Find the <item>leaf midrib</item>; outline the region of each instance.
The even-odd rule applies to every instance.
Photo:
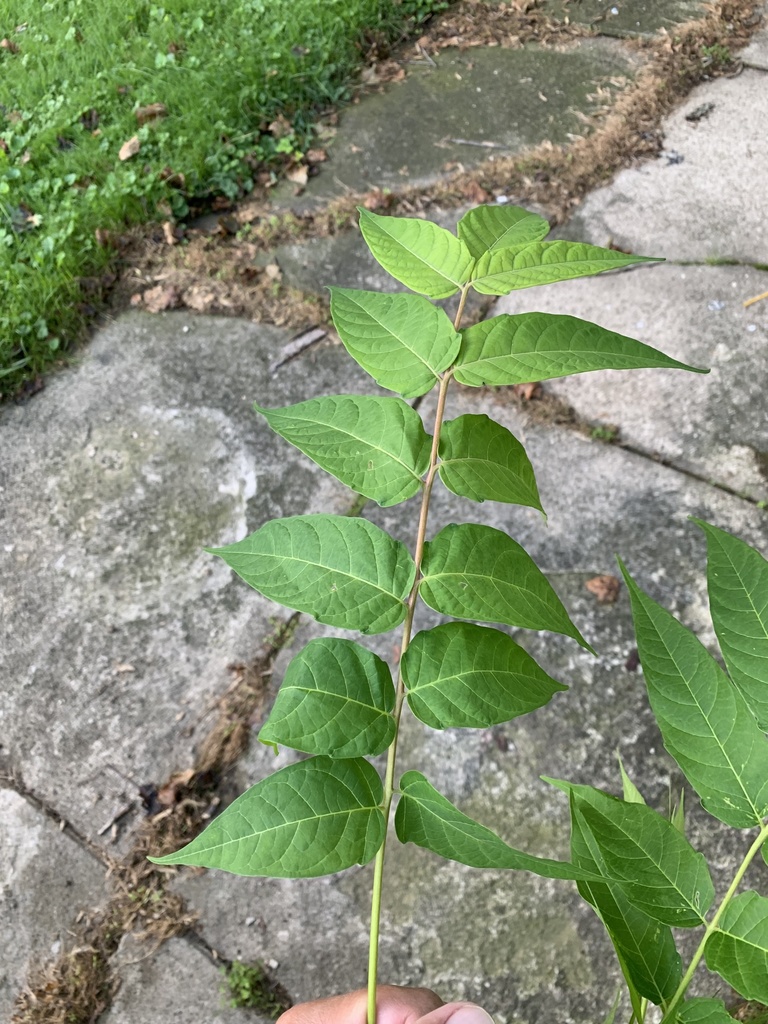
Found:
[[[387,334],[394,338],[422,364],[429,371],[430,375],[437,379],[438,372],[429,364],[425,358],[418,353],[405,338],[400,335],[396,330],[386,325],[375,312],[370,310],[353,298],[348,300],[364,313],[371,319]]]
[[[278,555],[268,552],[257,552],[262,558],[272,558],[278,561],[298,562],[305,566],[322,569],[328,572],[336,573],[354,582],[365,584],[385,595],[392,598],[398,603],[402,603],[405,598],[385,589],[380,585],[364,578],[355,576],[344,570],[331,567],[318,562],[312,561],[306,558],[302,558],[292,555]]]
[[[355,704],[389,718],[391,713],[387,711],[383,711],[372,704],[368,704],[364,701],[327,690],[313,687],[300,686],[284,682],[281,687],[281,693],[293,690],[307,694],[312,694],[325,696],[333,698],[345,703]],[[296,712],[299,708],[295,708],[292,712]]]
[[[458,288],[462,288],[463,282],[447,275],[444,271],[408,246],[400,239],[391,233],[387,226],[377,221],[376,226],[394,242],[408,252],[412,256],[421,262],[438,276],[449,283],[454,285]],[[461,245],[466,245],[453,235],[449,236]],[[470,273],[475,262],[472,258],[469,265]]]

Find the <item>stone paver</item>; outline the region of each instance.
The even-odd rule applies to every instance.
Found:
[[[125,937],[115,959],[120,981],[120,985],[111,1008],[100,1017],[100,1024],[218,1024],[268,1024],[271,1018],[252,1009],[230,1007],[223,991],[224,981],[222,970],[190,942],[182,938],[174,938],[152,952],[131,937]]]
[[[582,134],[585,127],[578,113],[589,115],[595,108],[595,88],[631,75],[638,61],[629,52],[605,39],[580,40],[563,52],[543,49],[534,45],[518,49],[443,50],[435,58],[435,67],[409,68],[407,78],[347,109],[320,173],[310,180],[305,196],[311,198],[343,194],[346,190],[365,191],[373,186],[394,189],[436,181],[445,165],[457,162],[468,168],[496,153],[508,156],[545,140],[566,144],[570,134]]]
[[[55,824],[14,791],[0,788],[0,950],[0,1019],[10,1019],[14,1001],[26,981],[29,964],[36,963],[42,965],[59,952],[68,940],[70,928],[79,913],[100,905],[105,898],[106,887],[103,883],[103,869],[93,856],[67,835]]]
[[[760,28],[752,38],[749,45],[739,53],[739,59],[747,66],[764,71],[768,71],[768,3],[761,8],[762,22]]]
[[[703,17],[706,12],[706,5],[696,0],[545,0],[540,8],[556,17],[561,18],[567,17],[571,23],[594,26],[601,34],[620,37],[648,37],[656,34],[663,29],[670,29],[686,21]]]
[[[251,408],[253,402],[278,405],[336,388],[340,350],[329,347],[317,362],[288,363],[275,378],[268,371],[287,335],[238,321],[133,314],[95,338],[80,368],[58,375],[34,403],[0,410],[5,449],[1,473],[0,555],[1,677],[15,682],[0,698],[4,758],[30,789],[97,841],[109,842],[109,820],[133,802],[136,811],[120,820],[124,835],[138,812],[138,785],[165,780],[172,771],[192,765],[194,745],[210,726],[205,712],[213,696],[227,688],[227,664],[252,657],[259,643],[288,612],[236,587],[226,566],[203,551],[203,546],[229,542],[285,511],[343,510],[352,496],[304,460],[299,465]],[[361,372],[347,380],[348,391],[364,386]]]
[[[568,226],[567,236],[640,253],[659,254],[678,261],[734,260],[747,263],[768,263],[768,228],[762,198],[768,189],[768,135],[764,129],[768,116],[768,92],[764,73],[747,67],[738,77],[718,79],[695,88],[664,125],[664,150],[657,159],[620,172],[611,184],[590,194]],[[701,114],[698,120],[686,119]]]
[[[588,373],[546,382],[545,389],[567,400],[582,419],[618,425],[622,441],[757,500],[768,500],[768,418],[765,399],[765,355],[768,342],[768,309],[764,302],[745,309],[742,301],[768,286],[768,274],[750,268],[656,265],[616,274],[514,292],[498,302],[493,314],[535,311],[571,314],[647,343],[688,364],[712,369],[706,376],[660,370]]]

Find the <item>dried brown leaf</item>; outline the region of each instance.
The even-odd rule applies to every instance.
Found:
[[[134,112],[137,121],[140,126],[166,116],[168,112],[165,104],[159,102],[136,108]]]
[[[620,588],[620,582],[617,577],[609,574],[603,574],[586,581],[585,585],[587,590],[594,595],[599,604],[612,604],[617,600]]]
[[[123,144],[118,153],[119,160],[126,161],[139,153],[141,146],[138,136],[134,136]]]

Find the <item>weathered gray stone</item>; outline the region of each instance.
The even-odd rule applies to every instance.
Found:
[[[234,583],[229,568],[203,551],[203,546],[232,541],[284,511],[343,510],[352,496],[274,435],[250,406],[284,404],[317,393],[360,389],[364,374],[334,346],[287,364],[273,377],[268,369],[287,335],[239,321],[174,314],[157,317],[133,314],[96,335],[81,365],[54,377],[44,393],[25,406],[5,406],[0,413],[3,437],[0,514],[0,675],[6,681],[0,701],[3,754],[27,785],[93,839],[119,811],[135,807],[119,821],[124,830],[139,814],[137,787],[192,764],[194,743],[211,725],[205,713],[213,696],[227,688],[229,662],[250,659],[276,620],[289,615]]]
[[[761,25],[746,48],[738,54],[739,59],[747,66],[764,71],[768,71],[768,5],[764,5],[761,11],[763,21]]]
[[[641,674],[625,668],[635,643],[625,591],[616,605],[602,606],[583,588],[587,578],[615,571],[614,552],[620,552],[642,585],[712,643],[703,583],[704,543],[700,531],[685,520],[694,513],[765,547],[768,523],[754,506],[638,456],[563,431],[536,427],[498,396],[456,389],[447,415],[485,411],[523,436],[537,472],[547,520],[531,510],[488,503],[479,508],[436,487],[430,532],[449,522],[469,519],[508,529],[550,574],[579,627],[599,652],[597,661],[566,638],[515,632],[543,666],[572,687],[546,708],[495,730],[432,732],[405,713],[399,768],[418,768],[465,811],[497,829],[508,842],[540,855],[567,856],[567,805],[560,794],[539,781],[540,774],[592,782],[616,792],[618,781],[614,752],[618,747],[629,769],[657,808],[666,806],[668,787],[679,790],[681,775],[663,750],[645,699]],[[561,1018],[586,1023],[606,1014],[619,977],[599,925],[569,886],[516,873],[482,872],[443,862],[413,847],[401,848],[394,839],[389,854],[382,940],[382,977],[391,982],[432,986],[446,998],[465,997],[480,1001],[503,1022],[535,1023],[550,1016],[555,1004]],[[277,959],[277,977],[298,1000],[364,984],[371,866],[325,880],[281,881],[236,878],[219,872],[182,876],[176,885],[202,917],[205,937],[226,955]],[[712,857],[719,883],[734,869],[741,840],[694,809],[691,813],[692,839]],[[417,512],[414,501],[387,510],[368,505],[364,514],[412,544]],[[267,748],[255,745],[238,771],[241,784],[250,784],[298,756],[285,750],[276,759]],[[292,655],[311,637],[334,632],[304,620],[290,648],[277,659],[274,686]],[[397,633],[363,640],[392,663],[397,655]],[[304,952],[300,963],[292,953],[300,944]],[[419,625],[435,623],[429,611]]]
[[[567,17],[571,23],[595,26],[601,34],[619,37],[643,37],[652,36],[663,29],[670,29],[684,22],[703,17],[706,12],[705,4],[694,0],[574,0],[545,0],[540,8],[556,17],[561,18]]]
[[[155,951],[128,934],[123,940],[113,963],[120,985],[111,1007],[100,1019],[100,1024],[268,1024],[271,1018],[252,1009],[236,1009],[227,1005],[222,969],[192,943],[184,938],[171,939]]]
[[[566,236],[641,253],[661,253],[669,259],[682,261],[735,260],[748,263],[768,263],[768,226],[761,203],[754,199],[768,191],[768,134],[763,130],[768,116],[768,93],[765,72],[747,69],[736,78],[720,78],[697,87],[665,124],[664,150],[657,159],[620,172],[611,184],[590,194],[568,226]],[[687,115],[701,115],[698,120],[686,120]],[[711,103],[715,105],[702,115],[704,106]]]
[[[745,309],[742,300],[768,289],[768,274],[746,267],[712,267],[656,265],[637,268],[631,271],[514,292],[498,301],[493,314],[535,311],[567,313],[645,342],[688,364],[712,369],[708,375],[693,375],[681,371],[653,370],[587,373],[546,382],[545,389],[568,401],[583,420],[618,425],[623,442],[758,500],[768,500],[768,402],[765,391],[768,308],[764,302]]]
[[[0,788],[0,950],[0,1017],[9,1021],[15,999],[27,981],[30,969],[57,955],[69,938],[69,933],[79,913],[101,904],[106,892],[102,867],[93,856],[65,834],[50,820],[14,791]]]
[[[520,49],[474,48],[465,54],[448,48],[435,58],[436,67],[407,68],[407,80],[365,97],[344,111],[338,131],[319,174],[310,180],[305,195],[310,198],[333,196],[349,191],[364,191],[373,186],[394,188],[431,183],[438,178],[445,164],[458,162],[468,168],[496,153],[510,155],[545,140],[565,144],[571,134],[583,134],[584,127],[578,113],[588,114],[595,108],[595,87],[632,74],[634,61],[630,54],[607,40],[581,40],[563,52],[530,45]]]

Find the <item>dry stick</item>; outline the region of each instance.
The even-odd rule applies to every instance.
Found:
[[[386,844],[386,831],[388,827],[394,790],[394,778],[399,727],[405,693],[402,675],[402,661],[409,645],[421,577],[421,565],[424,549],[431,492],[437,471],[439,442],[446,401],[447,391],[453,372],[450,368],[440,378],[438,397],[429,466],[425,480],[419,519],[414,560],[416,567],[416,576],[408,599],[399,659],[394,710],[395,736],[389,748],[384,783],[383,809],[386,825],[384,839],[376,857],[374,870],[369,955],[367,1024],[376,1024],[376,1000],[379,936],[384,859]],[[468,283],[462,290],[460,301],[453,328],[458,332],[469,288]]]

